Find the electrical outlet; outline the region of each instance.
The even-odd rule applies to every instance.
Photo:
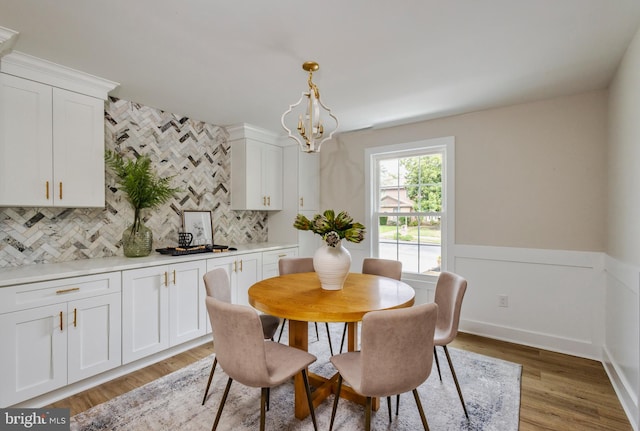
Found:
[[[508,296],[506,295],[498,295],[498,306],[501,307],[508,307]]]

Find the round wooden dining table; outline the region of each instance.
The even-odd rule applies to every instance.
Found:
[[[357,323],[370,311],[409,307],[414,304],[415,292],[411,286],[399,280],[369,274],[349,273],[342,290],[323,290],[315,272],[282,275],[262,280],[251,286],[248,291],[249,303],[259,311],[289,320],[289,345],[307,351],[308,347],[308,322],[346,322],[348,326],[348,351],[355,351],[358,345]],[[312,394],[313,403],[316,407],[336,389],[337,373],[330,379],[309,372],[310,383],[315,389]],[[300,419],[305,418],[309,413],[302,376],[298,374],[294,380],[295,404],[295,416]],[[364,405],[365,398],[344,386],[340,396]],[[375,400],[374,408],[378,408],[380,400]]]

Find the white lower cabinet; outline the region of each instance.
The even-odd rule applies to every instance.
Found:
[[[12,405],[116,367],[121,365],[121,313],[120,272],[99,275],[27,284],[0,289],[0,344],[2,348],[0,360],[0,407]]]
[[[212,257],[196,256],[190,260],[167,264],[166,257],[143,268],[132,259],[131,267],[116,270],[111,263],[80,264],[73,274],[65,274],[66,264],[59,267],[54,264],[49,268],[57,268],[52,278],[38,278],[43,281],[19,284],[18,277],[13,285],[0,285],[0,408],[23,403],[77,382],[89,383],[92,377],[108,371],[117,375],[119,366],[156,354],[162,355],[165,350],[205,336],[210,330],[205,301],[206,293],[203,278],[206,271],[219,267],[225,268],[230,278],[233,303],[248,305],[248,287],[265,278],[277,275],[277,260],[283,257],[297,255],[297,246],[265,251],[258,250]],[[78,271],[86,271],[90,268],[94,275],[75,276]],[[26,277],[34,277],[29,270]],[[110,272],[96,273],[103,269]]]
[[[90,298],[69,302],[67,307],[68,349],[68,383],[72,383],[121,365],[121,293]]]
[[[249,305],[248,298],[248,291],[249,287],[262,279],[262,253],[250,253],[207,260],[207,270],[209,271],[215,268],[224,268],[229,276],[231,289],[231,301],[236,304]]]
[[[203,260],[195,261],[123,271],[122,276],[123,287],[122,300],[123,307],[122,320],[123,363],[128,363],[206,334],[207,319],[204,298],[205,294],[203,276],[206,270],[206,264]]]

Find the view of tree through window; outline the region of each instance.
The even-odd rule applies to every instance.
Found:
[[[399,260],[403,262],[403,271],[424,274],[440,272],[442,246],[441,223],[443,200],[442,172],[443,152],[429,152],[405,157],[377,158],[376,163],[378,198],[375,211],[378,222],[378,257]]]

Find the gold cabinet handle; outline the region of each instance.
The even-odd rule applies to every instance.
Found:
[[[168,286],[168,274],[165,270],[164,275],[164,283],[165,287]]]
[[[234,265],[233,268],[233,272],[237,272],[237,261],[234,261],[233,264]]]
[[[63,312],[61,311],[60,310],[59,317],[60,331],[63,331]]]
[[[270,206],[270,197],[271,196],[267,197],[267,206]]]
[[[173,284],[176,285],[176,270],[173,270]]]
[[[263,196],[263,206],[266,206],[266,196]]]
[[[49,181],[46,181],[46,200],[49,200]]]
[[[282,258],[287,256],[287,254],[282,254],[278,255],[278,258]]]
[[[304,198],[302,197],[300,197],[300,207],[303,207],[304,205]]]
[[[242,267],[243,263],[243,262],[244,261],[240,260],[240,269],[239,269],[241,273],[243,269]]]
[[[61,181],[59,184],[59,199],[62,200],[63,196],[63,185]]]
[[[74,314],[73,323],[74,327],[77,327],[77,308],[74,308]]]
[[[75,287],[73,288],[58,290],[57,289],[56,294],[63,294],[76,291],[79,291],[80,289],[79,287]]]

